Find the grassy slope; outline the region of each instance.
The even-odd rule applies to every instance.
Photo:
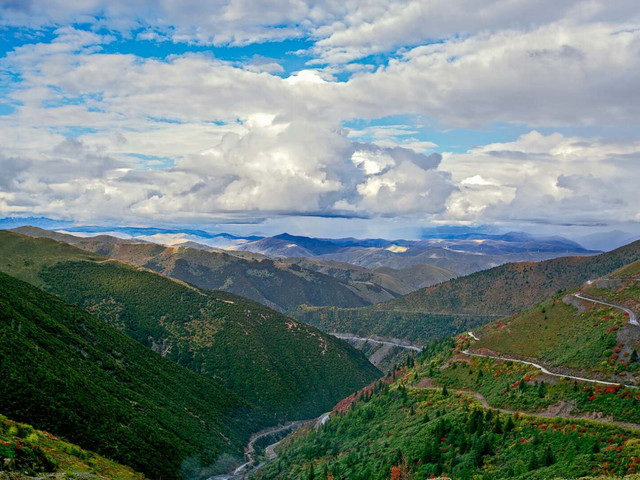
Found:
[[[254,426],[249,420],[247,404],[219,384],[206,379],[150,351],[128,337],[89,315],[28,284],[0,273],[0,375],[3,379],[3,386],[0,390],[0,411],[18,420],[66,437],[84,447],[118,460],[152,476],[175,477],[183,460],[189,456],[204,453],[213,458],[224,452],[239,453]]]
[[[585,476],[634,474],[638,467],[637,457],[640,453],[640,437],[637,432],[587,420],[550,418],[546,419],[486,411],[471,395],[450,392],[445,395],[440,392],[419,387],[422,377],[448,356],[451,347],[445,344],[439,352],[435,349],[422,357],[415,368],[398,372],[390,385],[376,384],[365,393],[353,397],[334,412],[330,421],[316,432],[311,428],[299,431],[281,445],[278,458],[262,470],[260,478],[296,479],[317,478],[381,479],[398,478],[417,480],[442,475],[462,479],[536,478],[540,479],[575,478]]]
[[[474,344],[474,349],[485,348],[506,354],[538,359],[550,366],[561,366],[593,373],[600,372],[609,376],[616,374],[617,378],[626,382],[640,382],[637,362],[630,362],[631,352],[640,348],[638,341],[639,328],[628,325],[627,319],[622,310],[591,302],[583,301],[567,296],[557,296],[511,317],[488,324],[479,333],[480,341]],[[640,281],[632,277],[640,262],[635,262],[581,288],[581,292],[592,298],[601,299],[610,303],[625,305],[637,310],[640,305]]]
[[[27,424],[11,421],[0,414],[0,479],[3,471],[10,472],[14,479],[21,478],[18,474],[31,475],[54,474],[65,474],[71,476],[81,476],[88,479],[107,478],[117,480],[140,480],[145,477],[128,467],[121,465],[78,446],[67,442],[47,432],[37,430]]]
[[[561,365],[575,370],[612,372],[608,365],[603,366],[611,355],[611,351],[617,344],[616,337],[618,329],[624,325],[624,315],[618,310],[608,307],[588,304],[582,313],[576,307],[563,303],[560,297],[556,297],[512,317],[488,324],[477,332],[481,340],[473,345],[474,349],[486,348],[507,355],[536,359],[552,367]]]
[[[144,344],[157,350],[178,363],[210,378],[218,379],[248,401],[255,402],[279,416],[302,418],[322,413],[350,392],[375,379],[380,373],[361,354],[346,344],[311,327],[300,324],[254,302],[228,293],[204,291],[146,270],[94,256],[87,261],[87,252],[46,239],[36,239],[0,231],[0,269],[38,283],[68,301],[80,306]]]
[[[483,323],[489,320],[488,315],[507,315],[544,300],[558,290],[574,286],[609,273],[640,258],[640,242],[635,242],[613,251],[591,257],[566,257],[536,263],[528,262],[507,264],[420,290],[387,302],[358,309],[299,309],[293,316],[326,330],[342,328],[352,325],[361,333],[376,333],[387,332],[395,336],[419,342],[434,340],[433,327],[441,331],[440,338],[462,331],[475,323]],[[469,314],[468,322],[462,318],[459,328],[447,328],[451,318],[445,314]],[[444,314],[441,318],[434,316],[435,311]],[[429,323],[428,327],[422,326],[423,322]]]
[[[493,322],[474,332],[481,338],[470,346],[474,352],[499,354],[511,358],[527,359],[546,366],[557,373],[600,379],[628,384],[640,384],[640,362],[632,355],[633,349],[638,349],[640,329],[629,325],[625,316],[619,309],[583,301],[570,297],[557,296],[511,317]],[[430,372],[431,376],[454,387],[478,391],[484,395],[493,405],[530,411],[541,410],[559,402],[570,402],[575,412],[601,412],[617,420],[640,424],[640,389],[609,387],[587,383],[579,385],[572,380],[542,374],[536,368],[516,363],[460,356],[446,368]],[[615,292],[617,300],[623,300],[633,290],[628,282]],[[469,336],[461,335],[458,350],[467,347],[470,342]],[[544,381],[548,384],[543,395],[534,387],[537,381]],[[583,286],[583,290],[603,292],[594,286],[605,278],[588,286]],[[619,278],[627,270],[613,272],[610,277]]]

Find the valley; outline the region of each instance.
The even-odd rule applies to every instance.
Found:
[[[636,473],[635,447],[640,429],[640,362],[636,351],[640,344],[640,328],[637,324],[638,261],[633,261],[585,283],[577,290],[560,291],[538,304],[448,339],[427,345],[414,361],[410,358],[385,377],[337,405],[328,423],[316,434],[304,429],[289,437],[281,448],[282,456],[266,466],[260,478],[305,478],[310,474],[338,478],[430,478],[440,477],[473,478],[482,466],[483,478],[528,478],[534,470],[537,478],[573,478],[598,474],[619,477]],[[475,418],[490,419],[489,433],[473,434]],[[589,431],[607,433],[610,442],[598,445],[602,438],[589,440]],[[460,425],[457,403],[470,416]],[[610,443],[620,439],[613,449]]]
[[[30,236],[0,231],[0,270],[27,282],[5,299],[25,297],[28,287],[46,303],[61,298],[80,314],[129,340],[137,348],[195,375],[234,405],[215,414],[227,440],[202,457],[185,455],[189,448],[182,445],[173,465],[152,467],[127,457],[124,445],[115,458],[153,477],[160,471],[182,477],[227,479],[246,478],[388,478],[394,474],[414,479],[443,474],[470,479],[481,467],[488,478],[517,478],[533,468],[544,478],[572,478],[576,472],[611,474],[633,473],[633,455],[624,442],[639,430],[640,340],[638,321],[638,243],[592,257],[559,258],[538,263],[508,264],[449,280],[396,299],[357,309],[298,306],[295,313],[305,312],[333,334],[324,333],[243,297],[202,287],[177,276],[175,271],[152,267],[152,259],[175,258],[175,248],[112,238],[84,239],[30,229]],[[278,262],[341,281],[354,274],[342,263],[283,258]],[[0,412],[60,433],[60,425],[19,409],[16,400],[6,399]],[[621,461],[616,468],[600,467],[611,460],[596,431],[622,438]],[[474,434],[472,443],[463,439],[463,431],[481,412],[490,433]],[[3,307],[9,332],[25,328],[16,310]],[[575,451],[557,450],[562,434],[582,431],[573,441]],[[71,438],[100,453],[113,452],[71,431]],[[518,444],[534,443],[525,462],[518,463]],[[177,253],[193,258],[214,253],[180,247]],[[424,448],[413,443],[415,436],[430,439]],[[360,451],[347,446],[350,441],[370,445]],[[589,456],[581,450],[585,441],[593,452]],[[246,257],[241,262],[273,261]],[[5,275],[5,285],[20,281]],[[437,441],[438,435],[455,439],[449,442]],[[358,277],[366,280],[367,270],[359,270]],[[502,456],[503,461],[491,460],[486,455]],[[582,467],[570,471],[579,457]],[[396,423],[406,427],[394,435]],[[69,414],[77,415],[76,407],[69,405]],[[579,280],[579,290],[567,285]],[[509,292],[527,292],[516,298]],[[168,440],[179,431],[167,431]]]

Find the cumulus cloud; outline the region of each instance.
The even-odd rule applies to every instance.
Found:
[[[560,224],[569,222],[586,223],[637,221],[640,204],[635,190],[640,178],[640,171],[637,167],[640,160],[640,141],[609,141],[576,137],[566,137],[560,134],[543,135],[533,131],[512,142],[481,146],[462,154],[446,154],[439,168],[452,173],[452,180],[461,187],[448,198],[447,216],[452,219],[487,222],[540,222]]]
[[[199,218],[292,215],[408,216],[418,220],[474,222],[513,221],[589,222],[604,218],[639,221],[634,193],[639,149],[636,133],[627,141],[531,132],[511,142],[487,143],[463,153],[433,153],[441,148],[411,125],[372,126],[348,131],[342,127],[350,120],[412,115],[424,116],[440,127],[467,126],[487,129],[487,139],[496,123],[565,129],[640,124],[640,27],[636,2],[521,2],[485,1],[476,16],[467,14],[477,3],[469,0],[340,2],[280,0],[265,10],[263,0],[228,0],[217,2],[45,2],[2,2],[0,17],[5,25],[53,26],[54,40],[21,45],[0,60],[0,72],[7,81],[4,97],[16,110],[0,117],[1,168],[0,209],[5,215],[24,212],[79,218],[155,219],[189,215]],[[246,61],[225,61],[206,53],[188,53],[155,59],[107,52],[105,46],[133,33],[145,41],[235,45],[285,38],[304,38],[313,46],[302,53],[313,59],[302,71],[290,72],[274,59],[255,56]],[[379,65],[341,64],[386,52]],[[93,26],[93,31],[66,26],[83,18]]]
[[[355,100],[359,117],[372,117],[383,108],[386,114],[414,113],[428,115],[450,125],[484,125],[494,122],[514,122],[535,125],[619,125],[638,122],[640,115],[640,99],[636,85],[640,77],[640,30],[630,23],[612,24],[595,23],[582,25],[547,25],[528,31],[511,30],[481,33],[473,36],[415,48],[373,73],[354,76],[341,92]]]
[[[88,145],[76,139],[66,139],[37,158],[0,158],[3,168],[10,174],[5,177],[0,195],[7,210],[16,213],[24,211],[55,216],[57,210],[64,208],[65,214],[78,219],[92,217],[105,218],[156,219],[174,216],[184,217],[219,218],[232,213],[240,218],[267,215],[340,215],[347,211],[359,216],[366,215],[415,212],[427,214],[442,210],[446,197],[452,188],[447,175],[436,171],[440,158],[437,154],[426,156],[401,148],[382,148],[369,144],[352,144],[341,129],[332,129],[321,123],[279,120],[276,116],[262,113],[249,116],[237,131],[225,133],[214,147],[178,158],[173,167],[150,171],[131,168],[130,164],[105,155],[104,148]],[[360,155],[377,155],[389,158],[389,166],[383,170],[364,170],[354,159]],[[125,147],[129,143],[118,138]]]

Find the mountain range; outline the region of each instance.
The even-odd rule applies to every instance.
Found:
[[[324,239],[284,234],[248,241],[237,246],[236,250],[256,252],[270,257],[301,257],[341,261],[368,268],[386,267],[400,269],[422,264],[435,266],[449,270],[459,274],[467,274],[512,261],[537,261],[567,255],[590,255],[598,252],[583,249],[579,244],[560,237],[538,238],[522,233],[509,233],[502,235],[495,235],[476,233],[466,233],[455,236],[450,235],[445,238],[429,238],[417,240],[356,239],[352,238],[336,239]]]
[[[240,463],[241,451],[251,433],[279,422],[331,413],[306,425],[275,448],[276,459],[252,474],[260,478],[434,478],[444,475],[459,478],[539,478],[574,478],[579,475],[621,475],[634,473],[638,455],[635,429],[640,430],[638,383],[640,332],[631,322],[640,307],[640,241],[603,254],[564,257],[538,262],[508,263],[431,285],[381,303],[358,308],[297,306],[295,315],[326,330],[409,339],[428,346],[415,359],[410,354],[385,377],[362,354],[344,342],[249,299],[198,284],[212,278],[249,282],[250,278],[290,278],[284,290],[319,284],[329,299],[338,294],[326,285],[341,285],[356,296],[356,283],[378,282],[377,288],[399,284],[388,267],[368,268],[325,258],[331,248],[322,239],[298,240],[313,257],[273,258],[247,251],[226,253],[207,246],[169,246],[105,235],[87,238],[35,229],[22,229],[23,234],[0,230],[0,372],[12,385],[0,391],[0,412],[13,419],[65,437],[81,448],[92,450],[156,478],[208,478]],[[12,423],[0,417],[0,455],[12,462],[20,443]],[[29,436],[33,473],[56,472],[55,457]],[[408,285],[434,268],[418,264],[403,271]],[[527,242],[516,235],[498,242]],[[78,459],[97,454],[74,453]],[[395,244],[396,253],[409,246]],[[106,471],[122,471],[111,464]]]
[[[536,261],[569,255],[592,255],[600,251],[587,249],[575,242],[559,236],[536,236],[521,232],[511,232],[504,234],[488,233],[466,229],[438,229],[424,233],[421,239],[414,240],[396,239],[317,238],[285,233],[267,237],[255,235],[239,236],[223,233],[211,233],[201,230],[152,228],[148,227],[125,227],[67,226],[63,231],[74,235],[91,236],[102,233],[168,245],[181,245],[196,248],[223,250],[229,253],[238,252],[249,252],[261,254],[273,258],[292,258],[299,257],[340,261],[367,268],[387,267],[401,269],[417,265],[432,265],[462,275],[514,261]]]
[[[105,235],[90,237],[80,237],[33,227],[19,227],[14,232],[37,238],[49,238],[72,245],[82,249],[152,270],[185,281],[202,288],[223,290],[247,297],[282,312],[294,309],[303,304],[314,306],[333,305],[343,307],[358,307],[392,299],[425,286],[433,285],[456,276],[453,272],[429,265],[420,265],[398,270],[389,268],[369,269],[341,262],[301,258],[282,259],[274,260],[262,255],[249,252],[236,252],[205,248],[201,244],[192,249],[189,242],[175,246],[166,246],[142,241],[136,238],[126,239]]]
[[[509,315],[538,302],[559,290],[575,286],[609,273],[640,258],[640,240],[612,251],[593,256],[578,256],[559,258],[538,262],[526,262],[510,263],[457,278],[413,292],[390,301],[357,309],[343,309],[332,307],[302,307],[291,314],[296,318],[327,331],[348,332],[364,336],[373,334],[404,339],[420,343],[424,343],[449,336],[487,322],[493,318]]]

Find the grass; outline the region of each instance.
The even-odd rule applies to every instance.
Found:
[[[519,314],[487,325],[480,332],[480,341],[473,345],[475,349],[486,348],[497,352],[541,360],[550,366],[561,366],[572,369],[613,372],[607,362],[616,343],[616,332],[623,326],[625,321],[623,313],[617,309],[590,304],[583,313],[579,313],[576,307],[564,303],[560,298],[556,297]]]
[[[142,480],[145,476],[127,467],[75,445],[67,442],[47,432],[37,430],[27,424],[11,421],[0,414],[0,476],[2,471],[23,473],[29,475],[35,475],[47,473],[65,473],[71,475],[92,476],[117,480]]]

